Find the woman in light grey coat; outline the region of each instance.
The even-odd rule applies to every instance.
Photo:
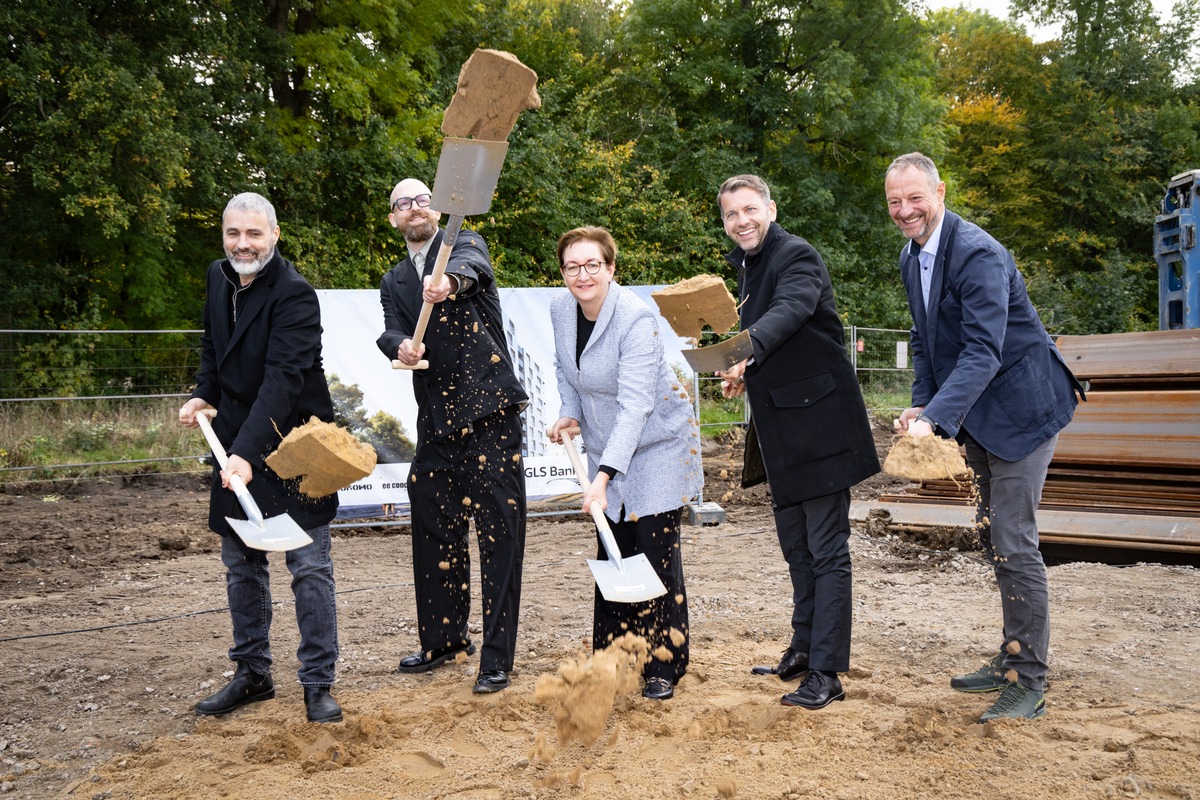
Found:
[[[644,670],[646,698],[664,700],[671,697],[688,664],[688,617],[680,548],[680,524],[683,506],[697,494],[702,484],[698,429],[686,391],[667,363],[655,316],[637,296],[614,282],[616,245],[607,229],[585,226],[565,233],[558,242],[558,259],[569,294],[556,295],[551,306],[555,343],[557,384],[562,401],[560,417],[548,431],[551,441],[562,442],[562,430],[579,425],[586,446],[591,487],[582,500],[585,512],[594,500],[604,508],[623,557],[644,553],[669,591],[666,595],[644,603],[608,602],[597,589],[594,598],[593,644],[597,651],[627,631],[646,637],[653,654]],[[601,547],[597,557],[606,558]]]

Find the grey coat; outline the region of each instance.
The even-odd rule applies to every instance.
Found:
[[[554,298],[551,307],[555,344],[556,375],[562,404],[559,416],[579,419],[587,451],[590,478],[595,476],[601,463],[618,470],[608,487],[608,518],[618,522],[623,505],[628,519],[679,509],[698,494],[703,482],[698,429],[686,391],[666,361],[654,314],[636,295],[613,282],[609,290],[591,336],[576,367],[577,301],[566,291]]]

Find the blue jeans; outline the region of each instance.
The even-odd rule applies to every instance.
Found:
[[[330,529],[326,524],[306,531],[313,540],[310,545],[285,552],[287,566],[292,576],[292,587],[300,636],[297,658],[300,662],[299,681],[303,686],[328,686],[334,682],[336,660],[339,653]],[[233,643],[228,657],[235,662],[244,662],[258,674],[270,673],[272,662],[269,639],[272,611],[267,552],[247,547],[236,535],[222,535],[221,557],[226,569],[227,592],[233,627]]]

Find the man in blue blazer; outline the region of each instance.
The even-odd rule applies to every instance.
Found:
[[[942,434],[963,444],[978,487],[977,524],[984,550],[991,559],[1001,595],[1004,633],[996,655],[978,671],[951,679],[951,688],[966,692],[1002,692],[979,722],[1004,717],[1036,719],[1045,713],[1044,690],[1049,633],[1048,591],[1045,567],[1039,549],[1035,515],[1059,431],[1068,424],[1083,390],[1049,337],[1029,299],[1023,278],[1009,252],[985,231],[944,208],[945,187],[932,160],[917,152],[896,157],[885,173],[885,190],[890,217],[909,240],[900,255],[901,273],[914,323],[910,333],[914,372],[911,406],[900,415],[900,427],[914,437]]]

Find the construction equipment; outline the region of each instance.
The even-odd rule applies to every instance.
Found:
[[[593,501],[589,510],[596,525],[600,540],[607,555],[607,560],[591,559],[587,561],[603,597],[610,602],[644,602],[666,594],[667,590],[645,555],[641,553],[628,557],[622,557],[606,517],[598,502]],[[581,432],[577,426],[563,430],[564,445],[584,493],[588,491],[590,481],[571,437]]]
[[[444,116],[442,130],[446,134],[432,191],[431,208],[449,217],[430,277],[430,286],[435,286],[441,281],[465,217],[484,213],[489,210],[508,148],[507,136],[522,110],[541,107],[536,90],[537,74],[511,54],[502,51],[479,49],[474,52],[460,71],[457,91]],[[419,351],[434,305],[425,300],[411,341],[413,348]],[[393,359],[393,369],[428,369],[429,361],[422,359],[412,366]]]
[[[1156,217],[1154,227],[1154,253],[1159,272],[1159,330],[1200,329],[1200,250],[1196,249],[1197,225],[1200,221],[1200,170],[1190,170],[1171,178],[1161,206],[1162,213]]]

